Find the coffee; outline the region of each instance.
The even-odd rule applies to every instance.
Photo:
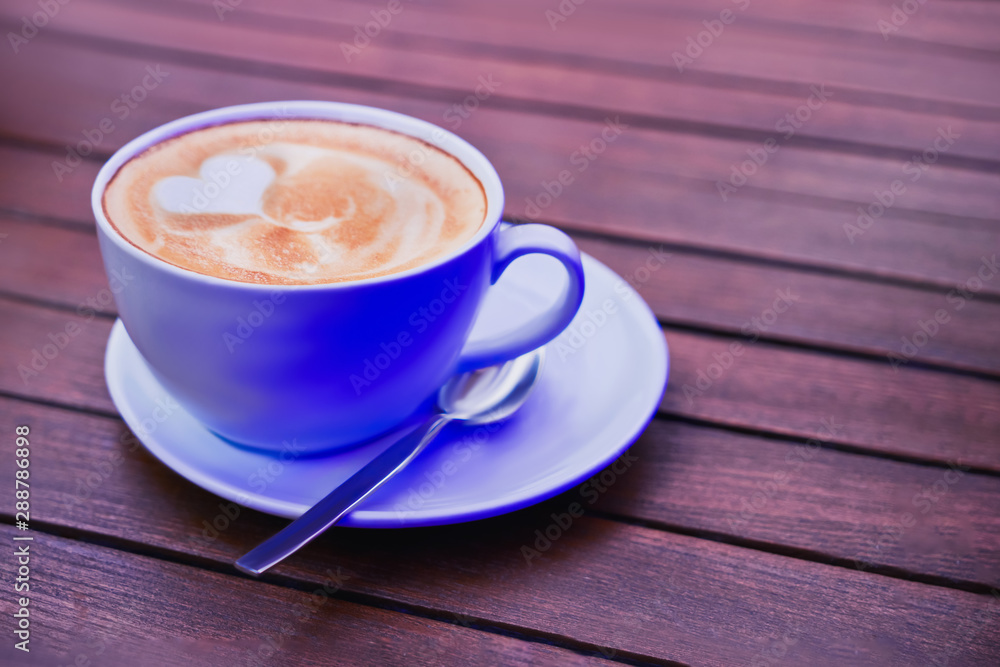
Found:
[[[236,122],[203,128],[168,139],[131,159],[119,169],[103,193],[104,214],[119,234],[138,248],[173,265],[203,274],[243,282],[271,284],[316,284],[358,280],[391,274],[427,264],[460,248],[479,231],[486,216],[486,196],[480,183],[458,159],[413,137],[377,127],[326,120],[299,119]]]

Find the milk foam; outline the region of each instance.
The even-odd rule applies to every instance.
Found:
[[[163,142],[124,164],[107,187],[103,203],[109,220],[132,244],[172,264],[202,273],[240,281],[276,284],[307,284],[356,280],[389,274],[424,264],[457,249],[478,231],[485,217],[486,201],[481,185],[454,157],[411,137],[374,127],[318,120],[240,122],[202,129]]]

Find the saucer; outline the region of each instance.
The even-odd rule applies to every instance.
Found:
[[[481,519],[516,510],[554,496],[582,482],[614,461],[640,435],[660,403],[668,372],[668,352],[663,334],[648,306],[626,281],[589,255],[583,255],[586,283],[584,301],[573,323],[546,347],[546,360],[536,387],[520,410],[505,423],[485,426],[449,425],[426,451],[339,523],[344,526],[384,528],[438,525]],[[126,423],[154,456],[190,482],[240,505],[284,517],[297,517],[405,433],[405,429],[359,447],[326,455],[302,455],[291,442],[280,454],[240,448],[215,435],[176,404],[156,380],[119,319],[112,329],[106,352],[105,375],[111,397]],[[553,303],[566,281],[563,268],[551,258],[535,255],[517,259],[488,294],[472,334],[474,339],[523,324],[533,314]]]

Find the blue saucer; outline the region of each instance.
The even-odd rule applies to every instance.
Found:
[[[581,309],[571,326],[547,346],[544,371],[529,399],[515,416],[499,426],[450,426],[427,451],[339,523],[346,526],[384,528],[438,525],[487,518],[534,504],[579,484],[611,463],[639,436],[659,405],[668,374],[668,352],[663,335],[650,309],[626,281],[595,259],[584,254],[586,292]],[[212,433],[177,405],[156,381],[119,320],[112,329],[106,352],[105,373],[110,395],[124,420],[151,453],[169,467],[198,486],[243,506],[290,518],[298,516],[397,439],[399,432],[353,449],[320,456],[302,456],[291,442],[279,456],[233,446]],[[530,256],[516,260],[488,296],[472,338],[520,324],[553,301],[565,279],[563,270],[550,257]]]

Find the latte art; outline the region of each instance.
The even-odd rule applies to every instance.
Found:
[[[432,261],[459,248],[479,230],[485,218],[486,198],[479,181],[455,158],[414,138],[376,127],[321,120],[244,121],[206,128],[170,139],[135,157],[120,169],[105,191],[104,206],[108,218],[122,236],[141,249],[172,264],[204,274],[245,282],[276,284],[308,284],[358,280],[403,271]]]

